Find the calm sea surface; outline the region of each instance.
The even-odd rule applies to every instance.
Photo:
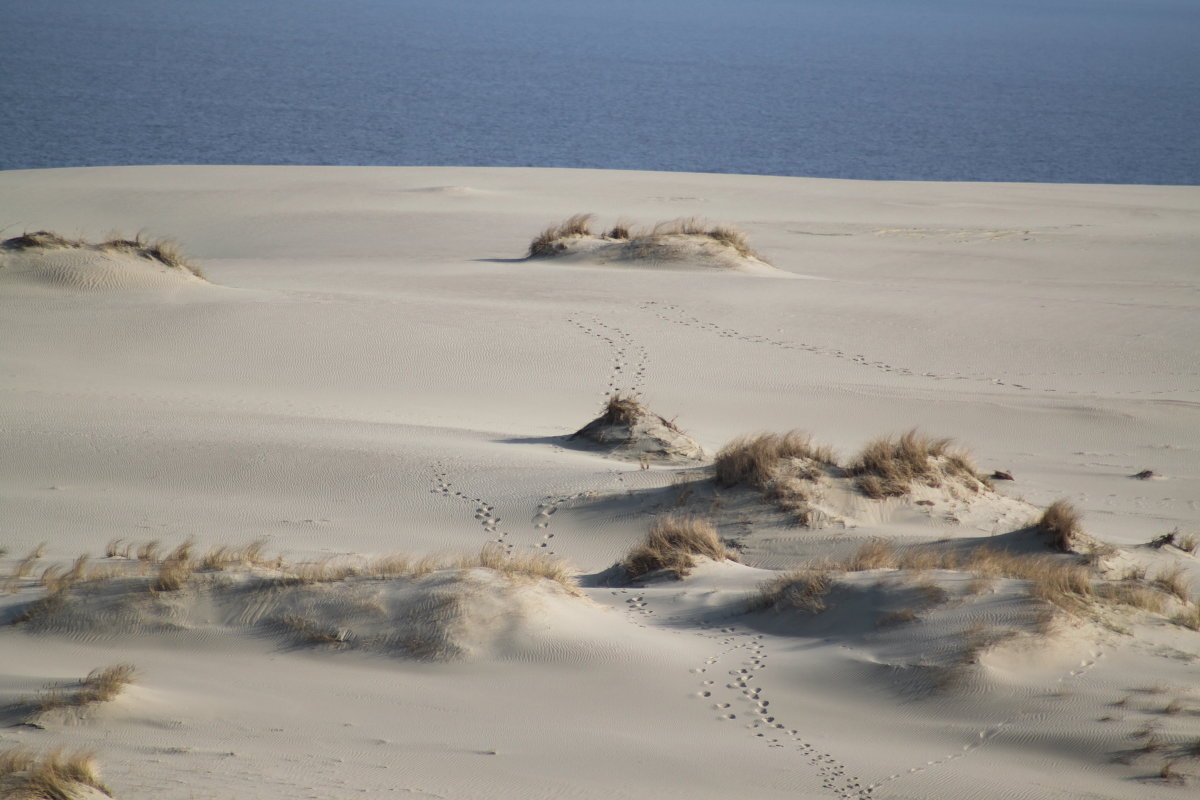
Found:
[[[0,8],[0,169],[163,163],[551,166],[891,179],[1200,184],[1200,0],[377,0],[6,0]]]

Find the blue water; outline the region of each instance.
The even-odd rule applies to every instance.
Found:
[[[1200,0],[447,0],[7,0],[0,11],[0,169],[159,163],[553,166],[891,179],[1199,184],[1200,169]]]

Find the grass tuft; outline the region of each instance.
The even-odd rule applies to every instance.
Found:
[[[644,542],[630,551],[622,562],[628,579],[632,581],[657,570],[668,570],[677,579],[685,578],[696,565],[694,556],[703,556],[716,561],[737,559],[720,541],[716,528],[710,522],[699,517],[668,515],[655,522]]]
[[[453,562],[452,566],[462,569],[477,568],[486,568],[500,573],[511,580],[536,580],[545,579],[554,581],[574,594],[580,593],[567,562],[544,553],[536,552],[525,554],[510,554],[498,545],[493,543],[486,546],[477,554],[460,558]]]
[[[189,261],[178,244],[172,240],[163,238],[150,239],[141,231],[131,238],[116,235],[95,245],[81,239],[69,239],[50,231],[37,231],[0,242],[0,250],[22,251],[37,249],[91,249],[108,253],[117,252],[157,262],[169,268],[185,272],[199,278],[204,279],[202,271]]]
[[[946,438],[934,439],[913,429],[898,437],[881,437],[868,443],[846,470],[848,476],[856,478],[856,485],[867,496],[873,499],[906,496],[917,483],[935,487],[940,486],[943,477],[954,477],[966,480],[968,485],[977,489],[985,485],[979,478],[968,454],[964,451],[951,449],[953,440]]]
[[[81,787],[89,787],[108,794],[108,790],[100,780],[94,753],[85,751],[68,754],[59,749],[40,756],[20,747],[0,752],[0,797],[28,800],[73,800],[79,796]]]
[[[768,488],[781,471],[787,461],[798,460],[813,462],[817,465],[836,466],[836,458],[831,448],[825,445],[815,444],[807,433],[799,430],[793,430],[783,434],[763,433],[740,437],[725,445],[718,453],[715,460],[716,480],[719,485],[725,487],[748,485],[760,489]]]
[[[816,569],[806,569],[787,572],[777,577],[764,582],[750,598],[748,604],[748,611],[757,611],[771,609],[782,611],[793,609],[812,614],[818,614],[826,609],[825,598],[833,585],[828,571]]]
[[[731,249],[744,258],[764,259],[752,249],[746,236],[742,231],[731,225],[713,225],[702,219],[694,217],[659,222],[648,229],[634,230],[626,220],[620,220],[609,229],[598,236],[591,229],[592,214],[576,214],[560,223],[548,226],[531,241],[525,258],[539,258],[555,256],[565,250],[567,246],[563,240],[574,238],[597,238],[610,241],[628,243],[635,251],[654,248],[672,237],[704,237],[723,247]]]
[[[1065,553],[1073,552],[1075,541],[1082,532],[1079,511],[1068,502],[1060,499],[1048,506],[1034,526],[1035,530],[1042,535],[1055,550]]]
[[[590,225],[593,214],[582,213],[573,215],[561,223],[549,226],[533,239],[529,247],[526,258],[538,258],[551,256],[565,249],[560,240],[567,238],[589,237],[593,235]]]
[[[1158,574],[1152,581],[1154,585],[1185,603],[1190,602],[1191,586],[1183,567],[1177,566]]]

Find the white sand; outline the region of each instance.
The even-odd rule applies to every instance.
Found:
[[[962,595],[963,572],[926,575],[952,596],[907,626],[876,628],[880,615],[920,606],[914,582],[880,571],[847,575],[822,615],[743,613],[745,595],[775,571],[882,536],[905,541],[981,537],[1013,531],[1058,497],[1080,508],[1087,532],[1151,574],[1180,565],[1200,592],[1198,556],[1137,546],[1175,528],[1200,535],[1200,188],[1176,187],[882,183],[759,177],[554,170],[399,168],[150,167],[0,172],[0,239],[43,228],[96,239],[115,229],[178,239],[212,283],[131,272],[113,261],[84,281],[74,265],[0,254],[0,582],[41,541],[46,557],[0,601],[0,704],[113,663],[134,662],[140,677],[121,697],[70,723],[0,728],[0,746],[95,748],[112,795],[127,798],[565,797],[588,798],[1130,798],[1191,796],[1200,781],[1200,689],[1200,635],[1155,616],[1118,612],[1104,623],[1062,617],[1049,633],[1023,633],[938,690],[972,623],[1024,630],[1032,609],[1019,581],[1003,579],[982,595]],[[461,659],[417,662],[388,647],[291,646],[259,625],[272,601],[169,598],[174,628],[157,631],[137,614],[45,631],[10,621],[40,595],[39,568],[90,552],[100,565],[110,538],[175,546],[191,536],[203,547],[262,539],[290,559],[477,551],[484,543],[569,558],[585,586],[580,599],[545,585],[509,586],[485,571],[460,584],[471,609]],[[1013,472],[996,497],[918,505],[840,497],[844,525],[801,530],[738,491],[720,495],[721,533],[743,545],[743,564],[703,564],[687,581],[603,586],[597,577],[639,540],[699,468],[612,459],[565,442],[615,389],[633,390],[712,453],[740,433],[803,427],[847,457],[872,438],[916,427],[969,445],[981,470]],[[537,231],[578,211],[643,223],[694,215],[739,226],[776,269],[800,277],[519,258]],[[333,594],[408,609],[415,601],[334,583]],[[327,621],[350,611],[289,598]],[[1148,725],[1164,743],[1136,754]],[[700,484],[686,507],[713,503]],[[1171,759],[1180,783],[1158,778]]]

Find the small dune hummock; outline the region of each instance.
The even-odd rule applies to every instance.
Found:
[[[645,461],[680,462],[701,461],[706,457],[702,447],[672,422],[652,412],[633,394],[613,393],[607,401],[601,415],[568,437],[568,439],[586,441],[606,449],[614,457]]]
[[[951,449],[952,439],[934,439],[913,429],[898,437],[883,437],[872,441],[846,469],[846,474],[855,478],[856,485],[866,496],[876,499],[907,496],[917,484],[938,488],[952,480],[972,491],[990,488],[987,482],[979,476],[966,451]]]
[[[169,286],[174,283],[206,280],[201,270],[187,258],[177,244],[168,239],[149,239],[140,233],[132,237],[115,236],[95,244],[82,239],[69,239],[51,231],[42,230],[0,241],[0,279],[65,286],[74,289],[119,289]]]
[[[690,218],[661,222],[648,228],[632,228],[625,221],[619,221],[606,231],[595,233],[591,226],[592,214],[576,214],[561,223],[547,227],[530,244],[526,259],[576,257],[604,263],[635,265],[689,266],[751,272],[778,273],[771,265],[751,248],[744,233],[732,226],[712,224],[698,218]]]
[[[13,621],[34,634],[81,634],[95,639],[165,633],[184,635],[197,626],[213,628],[206,615],[220,608],[221,628],[232,634],[273,635],[293,645],[361,650],[421,660],[444,661],[522,652],[525,657],[547,657],[563,651],[557,639],[577,647],[579,638],[568,622],[547,623],[548,616],[566,620],[592,611],[566,562],[543,553],[509,554],[493,544],[469,555],[412,558],[398,553],[371,558],[344,556],[297,564],[263,557],[261,541],[239,548],[217,546],[198,556],[188,541],[169,551],[113,541],[108,549],[117,553],[108,563],[89,567],[86,556],[76,560],[71,573],[55,572],[43,595],[23,605]],[[48,707],[80,707],[112,698],[132,677],[132,668],[123,665],[91,674],[73,693],[59,686],[36,703]],[[121,557],[122,552],[147,553],[147,559]]]

